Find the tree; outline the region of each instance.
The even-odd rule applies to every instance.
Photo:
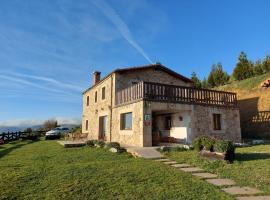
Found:
[[[214,87],[223,85],[227,83],[228,83],[230,77],[227,72],[224,71],[221,63],[216,63],[218,64],[213,64],[207,80],[209,87]]]
[[[243,52],[241,52],[238,58],[238,61],[233,71],[233,73],[232,75],[234,79],[239,80],[243,80],[245,79],[253,76],[253,66],[252,62],[247,59],[247,55]]]
[[[205,89],[206,89],[210,86],[208,86],[208,82],[206,78],[204,78],[201,83],[201,87]]]
[[[270,55],[266,56],[262,63],[262,68],[264,73],[270,72],[270,56],[268,56]]]
[[[253,74],[256,75],[260,75],[264,73],[262,61],[261,60],[257,60],[254,65],[253,70]]]
[[[197,76],[195,72],[192,72],[191,77],[192,82],[193,81],[195,89],[196,88],[201,88],[201,82]]]
[[[50,130],[58,126],[58,122],[55,120],[46,120],[43,124],[43,129],[46,131]]]

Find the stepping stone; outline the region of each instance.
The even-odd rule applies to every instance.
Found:
[[[174,164],[170,166],[173,166],[171,167],[180,168],[191,167],[191,165],[187,164]]]
[[[191,167],[187,168],[178,168],[181,170],[185,172],[196,172],[203,171],[203,169],[196,167]]]
[[[160,162],[166,162],[171,160],[169,159],[167,159],[163,158],[165,159],[160,159],[154,160]]]
[[[233,180],[229,179],[207,179],[206,181],[211,184],[215,185],[216,186],[226,186],[235,185],[235,182]]]
[[[233,187],[232,187],[221,189],[225,192],[232,195],[251,195],[261,193],[261,191],[257,189],[248,187],[243,187],[235,186]]]
[[[194,173],[191,175],[197,176],[201,178],[208,178],[206,179],[215,178],[218,176],[216,174],[208,173]]]
[[[175,161],[165,161],[167,162],[163,162],[163,163],[168,165],[177,164],[177,162]]]
[[[270,196],[250,196],[246,197],[238,197],[235,199],[240,200],[270,200]]]

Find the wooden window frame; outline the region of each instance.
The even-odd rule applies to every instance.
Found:
[[[86,105],[87,106],[89,106],[89,96],[87,96]]]
[[[87,132],[88,130],[89,126],[88,128],[89,124],[87,119],[86,121],[85,128]]]
[[[166,116],[165,119],[165,130],[171,130],[172,126],[172,117],[170,116]]]
[[[102,98],[100,99],[104,100],[106,97],[106,87],[102,87],[102,96],[101,94]]]
[[[98,99],[97,91],[95,91],[95,103],[97,103],[97,97]]]
[[[213,113],[213,130],[218,131],[222,130],[221,115],[222,114],[217,113]]]
[[[120,130],[132,130],[133,124],[133,113],[132,112],[129,112],[125,113],[121,113],[120,116]],[[126,128],[126,121],[125,118],[126,120],[125,116],[129,114],[131,114],[131,127],[130,128]]]

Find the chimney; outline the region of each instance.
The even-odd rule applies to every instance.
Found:
[[[93,85],[97,84],[100,80],[100,76],[101,72],[97,71],[94,71],[93,74]]]

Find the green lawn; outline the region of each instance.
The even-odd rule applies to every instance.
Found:
[[[37,142],[17,142],[0,146],[0,177],[1,199],[103,199],[187,199],[215,199],[219,200],[232,198],[213,186],[188,174],[154,161],[141,159],[136,159],[125,153],[119,155],[111,153],[103,149],[96,149],[88,147],[65,149],[54,141],[46,141],[42,140]],[[171,157],[181,157],[175,154]]]
[[[217,174],[221,177],[230,178],[236,181],[238,185],[249,186],[255,187],[264,191],[265,193],[270,194],[270,145],[260,145],[251,147],[243,148],[236,148],[236,161],[232,164],[227,164],[222,161],[210,161],[203,158],[199,156],[197,152],[193,151],[179,152],[171,152],[167,154],[170,158],[180,162],[181,163],[189,163],[201,167],[206,170]]]

